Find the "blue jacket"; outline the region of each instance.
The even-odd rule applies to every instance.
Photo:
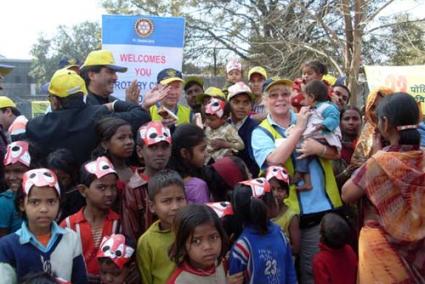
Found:
[[[60,227],[55,223],[52,224],[51,237],[47,246],[43,246],[29,230],[25,222],[24,222],[19,230],[0,239],[0,275],[8,271],[13,268],[16,274],[19,283],[27,274],[41,272],[47,272],[57,277],[73,283],[83,284],[87,283],[87,275],[81,247],[80,239],[76,233],[69,229],[64,229]]]
[[[269,221],[267,234],[261,234],[256,230],[249,226],[245,227],[242,233],[232,248],[229,261],[229,274],[232,275],[240,272],[244,272],[244,283],[261,283],[265,284],[269,283],[290,284],[297,282],[290,246],[288,241],[281,230],[279,226]]]

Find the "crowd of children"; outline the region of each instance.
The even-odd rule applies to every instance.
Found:
[[[95,117],[80,135],[89,129],[97,138],[83,149],[91,155],[75,155],[79,145],[43,149],[44,145],[19,133],[7,146],[3,161],[4,175],[8,189],[0,193],[0,283],[90,283],[197,284],[280,283],[378,283],[381,276],[388,283],[423,283],[425,276],[425,262],[419,251],[425,250],[423,200],[425,203],[425,152],[419,148],[420,136],[416,129],[421,115],[415,100],[406,94],[377,94],[371,112],[375,131],[367,160],[343,186],[349,175],[337,185],[330,160],[338,159],[343,150],[345,166],[351,161],[361,120],[360,113],[345,107],[348,97],[340,98],[323,77],[327,72],[326,66],[316,60],[301,66],[302,78],[293,81],[277,77],[269,78],[265,69],[257,65],[249,70],[246,85],[241,62],[232,58],[226,66],[226,84],[224,88],[210,87],[204,91],[203,80],[191,76],[184,82],[181,72],[168,68],[158,73],[158,85],[146,95],[141,107],[113,100],[108,91],[102,97],[90,74],[124,72],[106,51],[98,51],[90,54],[82,69],[90,100],[105,104],[90,109],[103,114]],[[83,110],[80,99],[88,93],[75,71],[62,68],[53,77],[50,87],[54,113],[75,103]],[[358,115],[358,127],[343,127],[344,114]],[[6,99],[0,98],[0,109],[12,114],[16,107]],[[347,204],[361,199],[366,202],[365,211],[356,211]],[[347,129],[351,130],[351,150],[345,149]],[[187,93],[188,107],[179,102],[183,88]],[[393,262],[380,258],[379,249]],[[408,223],[408,228],[397,228],[404,220]],[[104,61],[95,65],[100,52]],[[148,115],[153,121],[139,123]],[[389,181],[380,178],[390,176]]]

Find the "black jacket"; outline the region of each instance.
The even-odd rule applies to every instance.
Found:
[[[113,96],[103,97],[95,94],[89,91],[86,97],[86,104],[91,105],[101,105],[112,102],[116,100],[118,100],[119,99]]]
[[[60,148],[64,148],[68,149],[73,153],[75,158],[80,165],[89,159],[92,151],[97,145],[97,139],[95,129],[96,122],[100,119],[106,116],[114,116],[122,118],[130,123],[134,132],[143,124],[150,121],[150,115],[138,106],[121,101],[117,101],[114,106],[115,113],[111,113],[106,106],[100,105],[86,105],[82,100],[74,102],[65,109],[57,110],[42,116],[31,119],[27,124],[26,129],[26,135],[28,140],[38,146],[41,155],[46,156],[51,152]]]

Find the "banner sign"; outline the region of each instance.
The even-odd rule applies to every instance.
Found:
[[[383,86],[391,88],[395,91],[399,91],[408,93],[414,97],[416,101],[421,103],[422,113],[425,113],[425,65],[415,65],[411,66],[365,66],[365,70],[369,88],[371,90]]]
[[[50,109],[50,105],[49,101],[31,101],[31,110],[32,118],[42,115],[46,114],[46,110],[47,111],[49,107]]]
[[[113,95],[121,99],[125,99],[125,89],[129,87],[131,82],[136,79],[142,95],[152,88],[156,85],[156,76],[163,68],[173,68],[182,71],[185,23],[184,18],[180,17],[129,16],[111,15],[102,15],[102,49],[110,50],[113,53],[116,65],[128,67],[127,73],[117,73],[118,79],[115,85]]]

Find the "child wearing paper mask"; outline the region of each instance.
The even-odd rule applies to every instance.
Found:
[[[17,191],[16,201],[24,219],[21,229],[0,239],[0,272],[2,281],[12,271],[16,276],[18,283],[22,282],[27,274],[40,272],[45,272],[55,277],[58,283],[87,283],[87,275],[78,234],[66,228],[60,228],[54,220],[58,215],[61,193],[57,177],[51,170],[44,168],[39,168],[25,172],[22,179],[22,187]],[[12,283],[7,281],[2,283]]]
[[[100,278],[99,273],[99,266],[96,257],[103,237],[120,232],[120,216],[111,209],[117,196],[117,185],[118,175],[112,164],[104,155],[94,160],[88,162],[82,166],[80,178],[81,183],[78,186],[80,192],[86,200],[86,206],[74,214],[68,217],[61,222],[62,227],[69,228],[77,232],[80,236],[82,248],[90,283],[98,283]]]
[[[4,166],[6,185],[7,183],[9,189],[4,192],[0,193],[0,237],[16,231],[21,227],[22,219],[15,205],[15,197],[18,190],[20,189],[24,173],[30,169],[31,158],[29,152],[29,146],[27,142],[23,141],[16,141],[18,142],[13,142],[7,146],[7,151],[3,162]]]
[[[223,101],[212,97],[210,101],[207,105],[205,110],[206,118],[206,125],[205,134],[207,138],[207,152],[208,156],[206,160],[207,165],[225,156],[234,155],[232,154],[244,149],[244,143],[234,126],[227,122],[227,120],[230,114],[230,105]]]
[[[130,265],[135,264],[135,253],[134,255],[135,248],[128,244],[128,240],[123,234],[112,234],[114,235],[104,237],[100,246],[100,248],[97,254],[97,259],[100,270],[100,279],[102,284],[124,284],[137,283],[130,279],[129,276]]]

